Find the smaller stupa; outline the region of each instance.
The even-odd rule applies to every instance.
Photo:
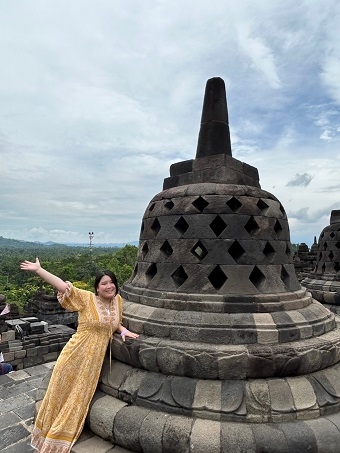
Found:
[[[303,286],[307,288],[311,293],[313,298],[326,305],[332,311],[336,313],[340,313],[340,210],[332,210],[330,218],[330,224],[322,230],[319,239],[316,266],[314,270],[301,282]]]

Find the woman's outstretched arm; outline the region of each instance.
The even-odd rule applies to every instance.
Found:
[[[35,262],[25,261],[20,264],[20,267],[22,270],[34,272],[45,281],[59,291],[65,293],[67,286],[66,282],[41,267],[38,257]]]

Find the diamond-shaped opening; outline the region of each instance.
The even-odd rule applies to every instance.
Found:
[[[322,267],[321,270],[322,268],[322,273],[325,273],[326,267],[325,263],[323,263]]]
[[[153,211],[154,208],[156,203],[152,203],[149,207],[149,210],[150,212]]]
[[[283,216],[287,215],[286,214],[285,210],[282,204],[280,202],[280,208],[279,208]]]
[[[335,233],[332,231],[329,236],[331,236],[329,237],[333,239],[335,237]]]
[[[221,266],[216,266],[213,270],[209,275],[208,278],[213,287],[217,290],[219,290],[227,280],[228,279],[227,277],[220,267]]]
[[[198,241],[190,251],[193,255],[201,261],[202,260],[203,260],[208,253],[208,252],[204,246],[201,241]]]
[[[265,281],[265,276],[257,266],[254,266],[254,267],[250,275],[249,274],[249,279],[254,286],[259,290],[260,290]]]
[[[269,206],[261,199],[259,199],[257,203],[257,207],[261,210],[262,213],[266,214],[268,212],[269,208]]]
[[[326,241],[325,241],[323,245],[323,250],[327,250],[328,245]]]
[[[247,232],[252,236],[253,236],[258,232],[260,228],[253,216],[251,216],[247,222],[244,227]]]
[[[290,243],[287,243],[286,246],[286,254],[287,256],[291,256],[292,252],[292,249]]]
[[[169,242],[166,240],[162,245],[160,248],[161,252],[168,257],[173,253],[173,250]]]
[[[274,227],[274,232],[275,230],[276,234],[278,234],[283,230],[280,222],[278,221],[280,220],[276,220]]]
[[[155,237],[157,235],[161,228],[161,226],[157,218],[155,218],[151,226],[151,230],[153,231]]]
[[[336,242],[335,247],[337,247],[339,250],[340,246],[340,241],[337,241],[337,244]]]
[[[269,260],[273,258],[275,254],[275,250],[269,242],[267,240],[267,242],[263,250],[263,253],[266,257]]]
[[[192,202],[192,204],[198,211],[203,212],[203,211],[209,204],[204,198],[200,196],[196,200]]]
[[[152,280],[157,273],[157,267],[155,263],[152,263],[148,268],[145,274],[148,283]]]
[[[233,212],[237,212],[239,210],[242,205],[242,204],[237,198],[233,197],[226,202],[226,203]]]
[[[330,260],[333,260],[334,256],[334,254],[331,250],[329,254],[330,255],[328,255]]]
[[[180,218],[176,223],[174,227],[178,231],[182,234],[184,234],[187,230],[189,227],[189,225],[183,217],[180,217]]]
[[[177,269],[171,276],[177,288],[179,287],[187,280],[188,276],[182,266],[181,266],[177,268]]]
[[[166,209],[170,211],[174,206],[174,202],[173,204],[172,200],[168,200],[170,201],[167,201],[164,205]]]
[[[289,281],[290,277],[288,272],[287,271],[283,265],[281,268],[281,273],[280,277],[283,283],[287,286],[289,285]]]
[[[334,264],[334,268],[335,272],[339,272],[340,268],[340,263],[339,262],[335,262]]]
[[[224,230],[227,226],[227,225],[223,219],[222,219],[218,214],[210,224],[210,227],[216,236],[219,236]]]
[[[142,256],[143,260],[144,260],[149,250],[147,242],[145,242],[143,246],[141,252],[142,250]]]
[[[233,259],[237,262],[245,252],[245,251],[238,241],[236,239],[230,247],[229,246],[228,252]]]

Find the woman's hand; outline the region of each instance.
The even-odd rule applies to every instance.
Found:
[[[123,329],[120,333],[121,337],[124,343],[126,337],[135,339],[136,338],[140,337],[139,336],[138,334],[131,332],[128,329],[124,328]]]
[[[31,262],[26,260],[20,264],[21,271],[22,270],[36,272],[41,268],[41,266],[38,258],[37,257],[35,262]]]

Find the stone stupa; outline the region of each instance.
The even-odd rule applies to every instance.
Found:
[[[224,81],[218,77],[207,81],[196,159],[173,164],[162,191],[151,200],[143,216],[137,261],[133,275],[122,287],[121,294],[124,300],[124,323],[130,330],[140,333],[140,339],[123,343],[116,334],[112,346],[113,361],[111,374],[108,361],[104,364],[100,386],[92,403],[88,419],[90,429],[102,437],[133,452],[160,453],[315,452],[340,453],[340,334],[333,313],[311,297],[310,293],[300,285],[294,269],[287,216],[283,206],[273,194],[261,189],[257,169],[232,157]]]
[[[330,224],[323,229],[320,235],[317,248],[317,259],[315,269],[306,276],[301,282],[311,293],[314,298],[325,305],[334,312],[340,314],[340,210],[332,210],[330,217]]]

